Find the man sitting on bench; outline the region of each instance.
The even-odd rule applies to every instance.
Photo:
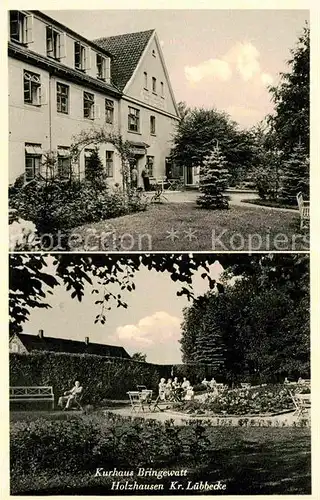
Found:
[[[70,409],[73,403],[77,397],[81,394],[83,389],[79,381],[76,381],[74,386],[71,390],[65,391],[63,396],[59,397],[58,404],[58,406],[63,407],[63,405],[65,410],[66,410]]]

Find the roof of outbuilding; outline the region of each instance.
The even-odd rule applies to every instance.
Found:
[[[155,30],[151,29],[146,31],[117,35],[93,40],[94,43],[104,49],[111,53],[112,57],[111,64],[111,69],[112,81],[122,92],[135,70],[142,55],[144,50]]]
[[[92,354],[111,357],[131,359],[129,355],[123,347],[89,342],[87,345],[84,341],[81,341],[42,336],[42,338],[37,335],[22,333],[16,334],[28,351],[44,351],[79,354]]]

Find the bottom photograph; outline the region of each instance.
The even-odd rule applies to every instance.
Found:
[[[10,378],[10,495],[226,495],[311,494],[311,489],[310,276],[308,254],[183,253],[115,254],[62,253],[58,254],[17,253],[9,255],[10,285],[9,300],[10,322],[9,348]]]

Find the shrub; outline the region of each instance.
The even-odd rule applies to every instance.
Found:
[[[66,473],[73,472],[91,471],[98,467],[119,467],[124,469],[131,470],[133,465],[137,466],[159,467],[184,462],[200,463],[208,458],[210,450],[210,442],[207,436],[205,427],[201,424],[185,425],[181,427],[174,426],[172,421],[161,423],[154,420],[134,419],[126,419],[110,416],[91,415],[68,420],[54,421],[39,419],[32,422],[17,422],[11,425],[10,438],[10,457],[12,473],[16,475],[22,472],[40,473],[46,470]]]
[[[142,194],[136,191],[130,192],[128,197],[121,189],[117,188],[112,189],[106,186],[102,188],[101,181],[97,188],[97,182],[89,181],[78,182],[74,181],[60,181],[56,179],[47,183],[37,180],[31,182],[19,189],[10,190],[10,207],[16,209],[19,217],[31,221],[36,225],[39,235],[52,235],[42,240],[43,246],[48,248],[50,244],[52,248],[57,245],[57,234],[59,230],[65,237],[61,239],[62,247],[66,248],[68,237],[71,229],[86,223],[97,222],[137,211],[144,210],[147,206]]]
[[[282,385],[267,385],[262,387],[253,387],[246,389],[225,390],[218,393],[208,393],[207,397],[200,403],[198,401],[183,403],[178,406],[180,410],[190,413],[198,413],[200,410],[214,414],[221,415],[238,415],[255,414],[280,412],[292,408],[293,405],[291,397],[286,387]]]

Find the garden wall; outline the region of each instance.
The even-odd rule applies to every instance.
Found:
[[[127,397],[126,392],[130,390],[135,390],[138,384],[142,384],[156,391],[161,377],[169,378],[172,374],[181,378],[186,375],[193,384],[198,383],[205,377],[213,376],[214,367],[203,365],[158,365],[149,363],[117,358],[109,358],[95,355],[41,352],[25,355],[27,354],[10,353],[10,386],[52,386],[56,398],[66,390],[73,386],[75,380],[79,380],[84,388],[84,401],[88,403],[100,402],[104,399],[122,399]]]

